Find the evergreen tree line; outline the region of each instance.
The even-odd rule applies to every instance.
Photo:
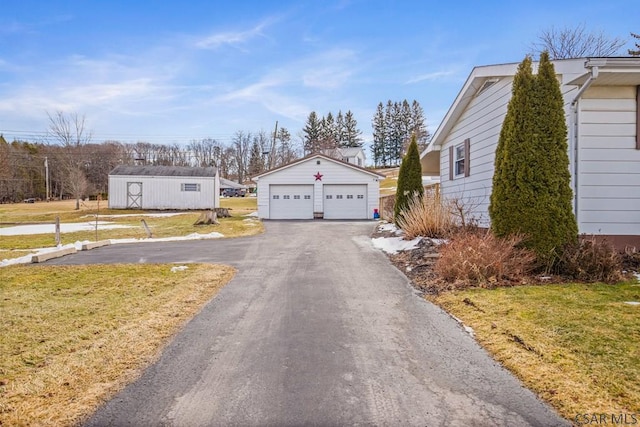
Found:
[[[376,112],[372,120],[373,134],[373,140],[371,150],[374,165],[378,167],[390,167],[399,165],[406,151],[412,135],[415,135],[418,151],[423,151],[428,142],[429,134],[426,128],[423,109],[415,99],[410,105],[406,99],[401,102],[387,101],[385,106],[381,101],[377,107]]]
[[[303,147],[305,154],[309,154],[317,152],[326,152],[337,148],[356,147],[361,147],[363,143],[362,132],[358,127],[357,122],[353,114],[349,109],[344,115],[340,109],[336,117],[329,111],[326,116],[319,117],[314,110],[308,116],[302,134]]]
[[[146,142],[126,143],[115,141],[106,141],[101,143],[65,144],[41,143],[15,140],[10,143],[0,134],[0,203],[19,202],[27,198],[46,199],[46,174],[45,159],[49,172],[49,196],[54,199],[74,197],[79,198],[105,194],[108,190],[108,173],[118,165],[208,166],[217,166],[221,177],[241,181],[266,170],[287,163],[300,157],[302,151],[291,140],[290,134],[286,128],[280,128],[274,141],[273,134],[262,131],[256,133],[241,131],[236,132],[228,144],[209,138],[194,140],[185,145],[175,144],[155,144]]]

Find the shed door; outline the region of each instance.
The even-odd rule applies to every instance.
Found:
[[[269,201],[269,215],[270,219],[313,219],[313,185],[275,185],[273,184],[269,186],[270,190]]]
[[[127,208],[140,209],[142,208],[142,182],[127,182]]]
[[[367,184],[357,185],[333,185],[328,184],[323,186],[324,192],[323,198],[324,206],[324,219],[367,219],[369,216],[367,210]]]

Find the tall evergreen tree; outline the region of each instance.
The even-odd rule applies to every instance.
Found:
[[[337,143],[339,147],[343,147],[345,143],[346,136],[345,135],[345,117],[340,109],[336,117],[335,123],[336,135]]]
[[[372,123],[373,132],[372,155],[374,165],[379,166],[387,166],[387,159],[385,151],[386,141],[386,136],[385,115],[383,103],[381,101],[377,107],[376,112],[373,118]]]
[[[312,111],[309,115],[302,131],[303,133],[303,146],[305,153],[312,153],[316,152],[320,150],[321,130],[321,125],[317,115],[315,111]]]
[[[400,167],[397,185],[394,209],[394,220],[397,220],[398,218],[407,207],[410,200],[416,194],[420,196],[424,195],[424,188],[422,182],[422,172],[419,154],[415,135],[413,135],[406,154],[403,159]]]
[[[264,169],[264,160],[262,154],[263,150],[260,145],[258,138],[254,138],[251,147],[248,169],[248,173],[250,177],[260,174]]]
[[[553,262],[554,251],[560,251],[564,244],[577,237],[577,227],[572,208],[566,126],[562,96],[553,65],[549,60],[548,53],[543,52],[540,60],[538,77],[533,75],[531,57],[526,57],[520,65],[514,79],[511,98],[500,135],[495,160],[495,168],[489,210],[493,232],[500,237],[520,232],[526,236],[525,245],[534,250],[541,261],[549,265]]]
[[[425,121],[424,112],[417,100],[413,100],[411,107],[411,125],[410,132],[416,135],[416,138],[419,152],[425,151],[424,150],[428,144],[429,134],[426,127]]]
[[[354,118],[353,113],[349,110],[346,114],[344,118],[344,126],[342,131],[343,137],[343,147],[361,147],[363,142],[361,137],[362,131],[358,129],[356,119]]]

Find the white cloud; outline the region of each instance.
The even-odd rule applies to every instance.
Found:
[[[444,78],[454,76],[458,74],[458,70],[452,69],[453,70],[438,71],[424,74],[413,77],[407,80],[406,84],[411,84],[420,82],[425,81],[431,81],[440,80]]]
[[[230,45],[236,47],[238,47],[255,38],[260,37],[264,37],[264,30],[273,23],[274,20],[268,19],[247,30],[240,31],[218,32],[196,41],[195,47],[199,49],[209,49],[214,50],[224,45]]]

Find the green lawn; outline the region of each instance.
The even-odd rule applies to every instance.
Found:
[[[234,274],[234,269],[226,266],[190,264],[186,270],[171,272],[172,265],[135,264],[131,265],[72,266],[9,266],[1,269],[0,292],[0,355],[0,426],[50,425],[61,426],[77,425],[100,404],[137,376],[142,368],[152,362],[168,339],[228,282]]]
[[[615,285],[584,284],[551,285],[457,291],[429,298],[460,319],[474,330],[478,341],[504,365],[522,379],[525,384],[554,406],[565,418],[572,419],[578,414],[591,413],[640,413],[640,306],[627,303],[640,301],[640,285],[636,280]]]

